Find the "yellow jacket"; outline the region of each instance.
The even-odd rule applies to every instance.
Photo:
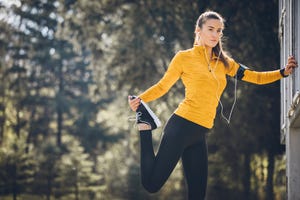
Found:
[[[182,51],[180,51],[175,55],[162,79],[139,96],[144,102],[150,102],[164,95],[175,83],[180,77],[185,87],[185,97],[174,113],[188,120],[207,128],[212,128],[219,100],[226,85],[226,75],[233,77],[236,75],[240,65],[231,58],[228,59],[229,65],[228,69],[224,66],[223,62],[219,61],[217,63],[217,57],[215,54],[209,64],[206,58],[205,47],[194,45],[193,48]],[[247,69],[244,73],[242,80],[257,84],[265,84],[273,82],[282,78],[280,70],[261,72],[252,71]]]

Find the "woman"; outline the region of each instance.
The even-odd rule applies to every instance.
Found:
[[[199,16],[196,24],[195,33],[195,40],[193,48],[179,52],[175,55],[162,79],[156,84],[137,97],[129,96],[128,101],[132,110],[137,112],[137,121],[140,134],[141,150],[141,175],[142,183],[145,189],[150,192],[156,192],[163,186],[181,157],[188,188],[188,195],[189,199],[204,199],[206,193],[208,164],[207,155],[207,148],[205,135],[213,126],[216,110],[221,96],[226,84],[226,74],[237,79],[257,84],[267,84],[278,80],[291,74],[297,63],[293,56],[289,57],[286,67],[280,70],[261,72],[251,71],[246,67],[236,62],[223,51],[221,39],[224,26],[224,20],[220,14],[211,11],[207,11]],[[154,153],[152,143],[152,135],[151,131],[161,124],[154,114],[145,103],[152,101],[164,95],[180,77],[185,87],[185,97],[168,121],[164,129],[164,134],[156,156]]]

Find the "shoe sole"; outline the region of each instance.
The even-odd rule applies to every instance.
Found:
[[[141,100],[142,105],[144,106],[147,111],[153,119],[157,127],[157,128],[161,126],[161,122],[160,121],[156,115],[154,113],[148,106],[148,105]]]

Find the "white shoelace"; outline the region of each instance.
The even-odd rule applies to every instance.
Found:
[[[137,112],[135,116],[130,116],[128,117],[128,121],[134,121],[135,122],[134,125],[136,126],[138,121],[142,122],[143,123],[147,124],[151,126],[148,122],[141,120],[140,117],[142,114],[141,112]]]

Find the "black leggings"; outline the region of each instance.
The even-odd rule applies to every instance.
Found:
[[[144,131],[140,131],[141,151],[141,177],[144,188],[149,192],[153,193],[158,191],[165,183],[181,157],[188,188],[188,200],[200,200],[205,198],[207,182],[207,178],[208,164],[207,155],[206,134],[208,129],[185,119],[174,114],[173,114],[168,121],[164,130],[164,134],[158,149],[156,156],[153,149],[152,138],[152,134],[150,130]]]

